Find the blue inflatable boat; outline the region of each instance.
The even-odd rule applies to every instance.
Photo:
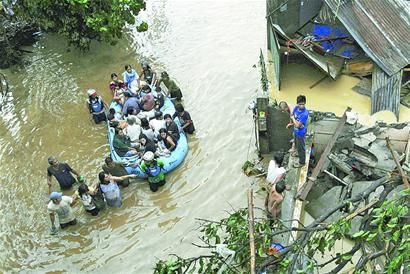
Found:
[[[180,130],[180,137],[177,143],[175,150],[171,152],[170,156],[162,156],[158,157],[164,162],[164,172],[167,173],[173,170],[181,164],[186,156],[188,151],[188,147],[187,138],[183,130],[182,130],[178,119],[175,119],[175,122],[178,126]],[[113,139],[115,134],[115,130],[107,123],[108,131],[108,138],[110,149],[110,153],[113,160],[117,162],[123,163],[126,169],[129,174],[135,174],[141,178],[145,178],[148,176],[143,172],[142,172],[139,166],[141,159],[139,156],[124,157],[120,157],[115,151],[113,144]],[[170,99],[167,96],[161,109],[164,115],[169,113],[171,116],[175,113],[175,109],[174,105]],[[114,101],[110,104],[110,108],[114,108],[117,112],[121,112],[121,106]]]

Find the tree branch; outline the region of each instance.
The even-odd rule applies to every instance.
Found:
[[[319,265],[316,266],[320,268],[321,268],[336,260],[342,256],[349,255],[354,255],[360,248],[361,244],[359,243],[358,243],[354,245],[351,250],[347,252],[342,254],[331,259],[326,262]]]
[[[361,270],[365,265],[368,261],[373,260],[381,256],[386,254],[386,252],[385,250],[381,250],[377,252],[366,256],[362,256],[359,261],[355,267],[355,271]]]
[[[350,203],[355,203],[361,201],[366,198],[378,188],[388,182],[390,179],[387,175],[375,181],[370,187],[369,187],[363,192],[358,194],[351,198],[340,203],[336,206],[321,216],[319,216],[316,220],[306,227],[307,231],[302,231],[302,235],[288,247],[283,250],[280,255],[282,259],[291,251],[292,251],[294,246],[299,246],[299,248],[304,248],[308,242],[310,237],[309,237],[312,231],[316,231],[315,228],[337,211],[341,209]],[[260,265],[259,269],[263,269],[272,264],[277,259],[268,258]]]

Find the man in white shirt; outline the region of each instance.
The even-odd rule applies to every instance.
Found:
[[[52,192],[50,195],[50,201],[48,204],[47,208],[50,214],[50,218],[52,226],[52,231],[54,232],[56,231],[55,222],[55,213],[57,213],[59,219],[60,227],[63,229],[69,226],[74,225],[77,223],[76,219],[73,213],[72,207],[76,201],[76,197],[63,196],[62,193],[56,192]]]
[[[283,167],[281,167],[283,161],[283,157],[281,153],[275,153],[272,160],[270,161],[267,174],[267,179],[266,177],[267,182],[271,185],[273,185],[280,181],[284,176],[287,170]]]
[[[154,130],[157,137],[159,134],[159,130],[162,128],[166,129],[166,126],[165,121],[163,118],[163,113],[160,111],[155,111],[155,119],[153,119],[150,121],[150,125]]]

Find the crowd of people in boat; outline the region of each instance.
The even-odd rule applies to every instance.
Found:
[[[181,90],[165,71],[161,73],[161,78],[156,80],[156,74],[149,65],[144,64],[140,76],[130,65],[126,65],[123,75],[123,81],[119,79],[116,73],[111,73],[111,81],[109,85],[110,90],[113,96],[113,100],[116,104],[115,108],[109,108],[93,88],[87,91],[89,97],[88,101],[89,111],[95,123],[99,123],[103,121],[108,121],[109,125],[115,130],[113,145],[116,153],[122,157],[132,156],[137,154],[141,156],[147,151],[151,151],[157,156],[165,156],[170,154],[176,147],[180,136],[179,129],[174,120],[177,117],[184,132],[191,134],[196,130],[190,115],[181,103],[182,95]],[[160,110],[164,104],[165,100],[165,96],[169,96],[174,102],[176,111],[172,116],[169,114],[163,114]],[[166,95],[161,88],[161,82],[167,87],[168,92]]]
[[[142,64],[142,73],[137,75],[137,71],[127,64],[121,81],[116,73],[112,73],[109,89],[112,94],[112,102],[109,107],[97,93],[95,89],[88,89],[88,107],[92,118],[96,124],[106,121],[115,133],[112,144],[115,151],[120,157],[139,156],[142,160],[137,162],[140,169],[147,175],[150,190],[156,192],[165,182],[164,163],[158,156],[169,156],[176,148],[181,135],[186,133],[190,134],[194,133],[195,129],[191,116],[185,109],[181,102],[182,98],[181,90],[165,71],[161,73],[161,78],[157,80],[156,73],[148,64]],[[129,174],[122,163],[115,162],[111,157],[107,157],[101,171],[98,175],[98,180],[94,185],[87,184],[84,177],[66,163],[58,161],[55,156],[50,156],[48,160],[47,179],[50,194],[48,208],[52,225],[52,233],[56,233],[55,215],[58,215],[60,228],[64,228],[77,223],[72,208],[77,200],[81,201],[86,212],[94,216],[107,206],[112,207],[122,207],[122,198],[119,186],[128,187],[130,178],[135,178],[136,174]],[[72,188],[74,184],[79,183],[78,188],[73,196],[65,196],[60,192],[51,192],[52,176],[56,179],[60,186],[64,190]],[[175,107],[175,114],[163,114],[161,110],[165,102],[167,96],[171,99]],[[168,90],[166,94],[160,87],[162,82]],[[179,120],[180,127],[176,124],[175,119]]]

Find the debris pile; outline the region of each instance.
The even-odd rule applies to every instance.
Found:
[[[323,214],[326,210],[343,201],[352,197],[368,188],[374,181],[387,175],[396,175],[404,177],[402,182],[408,181],[410,176],[410,146],[409,142],[410,130],[410,123],[392,124],[388,125],[382,122],[378,122],[375,126],[369,127],[358,124],[351,125],[345,124],[343,132],[338,137],[329,154],[321,170],[323,171],[315,178],[315,182],[307,197],[308,203],[305,208],[313,218],[317,218]],[[337,212],[328,218],[328,221],[337,220],[345,212]],[[360,215],[353,223],[351,234],[357,232],[358,226],[355,227],[355,223],[360,224]],[[396,187],[395,191],[396,193],[405,187],[405,183]],[[374,195],[378,196],[378,190]],[[395,163],[399,163],[400,167]]]

